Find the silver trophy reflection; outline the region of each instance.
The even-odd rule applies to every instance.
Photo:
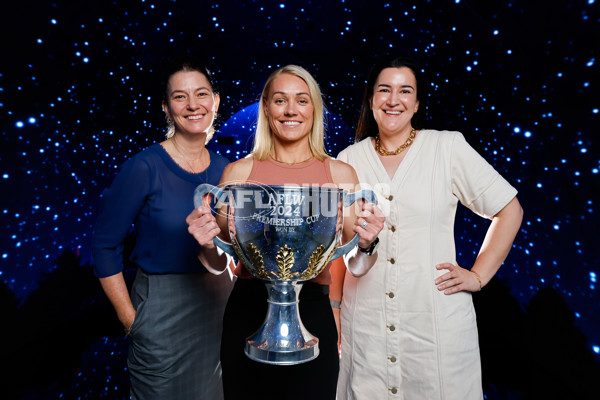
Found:
[[[260,329],[247,339],[245,353],[249,358],[260,362],[279,365],[299,364],[316,358],[319,353],[318,340],[305,329],[300,319],[298,308],[298,298],[302,285],[297,283],[309,280],[317,276],[330,261],[343,255],[355,247],[359,239],[357,234],[345,245],[338,246],[342,232],[344,208],[349,206],[362,197],[369,202],[377,202],[373,191],[367,190],[351,193],[334,187],[296,186],[230,185],[222,189],[209,184],[201,184],[194,191],[194,203],[196,207],[202,205],[203,196],[209,193],[221,203],[227,218],[231,245],[216,237],[213,241],[220,249],[241,261],[253,276],[264,281],[268,292],[268,309],[266,318]]]

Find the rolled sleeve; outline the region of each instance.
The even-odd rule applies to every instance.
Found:
[[[462,134],[457,132],[453,142],[451,164],[452,188],[453,193],[461,203],[482,217],[490,218],[500,212],[517,194],[517,190],[505,179],[479,154],[467,143]]]

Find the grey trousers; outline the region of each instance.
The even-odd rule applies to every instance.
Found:
[[[233,284],[227,272],[218,276],[206,273],[158,275],[148,274],[139,269],[131,292],[131,296],[136,315],[132,328],[128,357],[128,367],[131,380],[131,398],[138,400],[175,400],[223,399],[223,394],[219,352],[224,308]]]

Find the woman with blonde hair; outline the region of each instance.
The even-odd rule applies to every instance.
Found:
[[[307,330],[319,338],[320,355],[315,359],[298,365],[277,366],[253,361],[244,354],[245,339],[255,332],[262,324],[267,311],[267,293],[263,282],[250,276],[240,263],[235,272],[238,277],[225,310],[221,351],[225,397],[229,399],[257,398],[268,399],[335,399],[339,362],[337,347],[337,332],[329,299],[330,269],[328,265],[316,278],[304,283],[299,296],[300,317]],[[330,158],[324,150],[323,102],[321,92],[314,78],[303,67],[288,65],[273,72],[268,79],[261,96],[253,156],[233,162],[225,170],[220,184],[258,183],[264,185],[325,186],[356,185],[358,181],[354,169],[347,164]],[[363,249],[347,262],[352,275],[364,275],[376,261],[377,253],[371,250],[383,225],[384,217],[375,205],[361,202],[362,208],[357,214],[351,206],[349,216],[344,218],[343,239],[346,243],[356,232],[360,238],[358,246]],[[215,220],[204,207],[199,207],[188,218],[190,229],[205,250],[211,247],[213,237],[227,230],[225,221]]]

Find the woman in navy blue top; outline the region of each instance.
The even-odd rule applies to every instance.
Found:
[[[213,123],[219,103],[219,95],[214,92],[209,70],[191,61],[185,61],[172,68],[167,75],[163,106],[169,126],[165,141],[151,146],[124,163],[111,186],[103,194],[104,206],[98,218],[93,241],[94,270],[126,331],[131,337],[128,358],[132,399],[219,399],[223,397],[219,356],[223,311],[233,280],[227,268],[217,270],[210,265],[226,265],[214,247],[204,249],[188,231],[187,216],[194,210],[193,192],[198,185],[206,182],[217,185],[228,160],[204,147],[214,132]],[[137,274],[130,295],[123,277],[123,244],[133,224],[136,240],[130,259],[137,264]],[[210,213],[210,209],[201,207],[200,213]]]

